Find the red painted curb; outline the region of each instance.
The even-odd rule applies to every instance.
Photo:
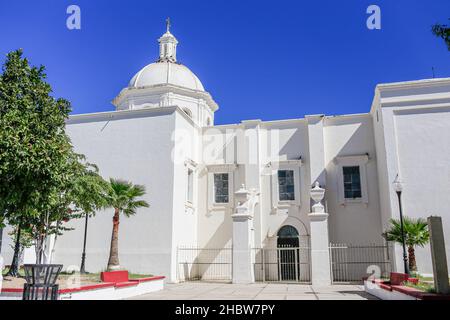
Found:
[[[58,290],[59,294],[64,294],[85,291],[95,290],[104,288],[113,287],[119,288],[138,285],[139,283],[160,280],[165,279],[165,276],[155,276],[153,277],[131,279],[127,281],[117,282],[105,282],[96,284],[92,284],[83,286],[76,288],[67,288]],[[0,293],[2,292],[11,293],[22,293],[24,288],[3,288]]]
[[[2,288],[1,292],[0,293],[3,292],[20,293],[18,292],[22,293],[23,291],[23,289],[21,288]]]
[[[100,284],[96,284],[83,286],[76,288],[71,288],[61,289],[57,292],[59,292],[59,294],[71,293],[83,291],[87,291],[105,288],[109,287],[113,287],[116,285],[113,283],[98,283]]]

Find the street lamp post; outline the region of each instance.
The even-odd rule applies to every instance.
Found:
[[[85,225],[84,236],[83,249],[81,263],[80,269],[80,273],[83,274],[87,273],[85,269],[86,248],[87,232],[89,215],[86,212],[85,217]]]
[[[398,198],[399,208],[400,219],[401,235],[402,242],[403,252],[404,270],[405,274],[409,274],[408,260],[406,250],[405,236],[404,229],[403,216],[402,207],[401,196],[403,188],[403,187],[398,175],[397,176],[394,182],[394,187]]]

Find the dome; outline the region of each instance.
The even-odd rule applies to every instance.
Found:
[[[163,85],[174,85],[193,90],[200,91],[205,91],[201,82],[197,76],[188,68],[184,65],[167,61],[161,61],[153,63],[146,66],[142,69],[133,77],[129,83],[129,87],[132,88]]]
[[[117,110],[128,110],[148,108],[176,107],[184,111],[188,115],[199,125],[204,126],[213,123],[214,112],[218,110],[218,106],[210,94],[206,92],[199,78],[188,68],[177,61],[177,47],[178,41],[170,31],[170,20],[167,19],[166,32],[158,39],[159,45],[159,58],[153,63],[148,64],[135,74],[128,84],[112,101]]]

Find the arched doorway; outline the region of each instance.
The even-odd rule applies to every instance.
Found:
[[[300,264],[299,257],[299,234],[296,228],[290,225],[281,227],[277,234],[278,267],[279,276],[279,280],[284,281],[298,281],[299,277]]]

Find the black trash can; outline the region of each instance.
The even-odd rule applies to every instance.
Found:
[[[58,300],[58,292],[59,286],[56,281],[63,265],[57,264],[25,264],[24,267],[26,283],[24,285],[23,296],[23,300]]]

